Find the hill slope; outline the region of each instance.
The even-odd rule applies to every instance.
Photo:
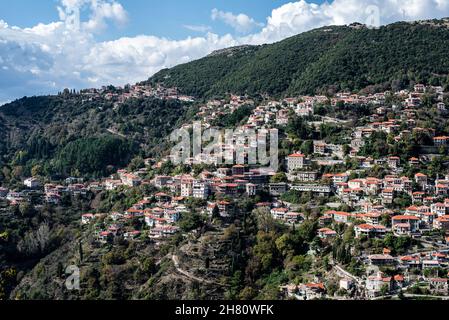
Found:
[[[128,164],[132,157],[138,154],[145,155],[153,155],[166,150],[162,142],[167,135],[182,122],[191,107],[190,104],[152,98],[130,99],[117,105],[103,97],[89,101],[83,94],[69,94],[24,98],[3,106],[0,110],[0,165],[10,163],[22,167],[24,176],[30,175],[31,168],[40,164],[45,174],[68,175],[78,172],[82,175],[106,175],[108,166],[122,166]]]
[[[211,55],[199,60],[160,71],[147,81],[151,83],[162,83],[167,86],[176,86],[184,93],[204,97],[209,97],[230,92],[237,94],[257,94],[266,93],[273,95],[311,94],[331,89],[336,90],[360,90],[372,85],[393,86],[399,87],[408,85],[409,81],[432,82],[445,85],[448,81],[449,61],[446,57],[449,46],[449,29],[446,24],[447,20],[436,20],[411,23],[397,23],[377,29],[370,29],[360,25],[326,27],[306,32],[271,45],[238,47],[234,50],[230,49]]]

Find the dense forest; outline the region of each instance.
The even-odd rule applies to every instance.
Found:
[[[0,163],[14,168],[21,167],[21,176],[29,176],[33,167],[39,167],[42,175],[80,175],[100,176],[111,172],[107,170],[126,165],[133,157],[138,155],[146,157],[155,156],[166,150],[164,138],[178,125],[194,114],[194,108],[189,104],[173,100],[149,99],[130,99],[120,104],[101,98],[89,101],[79,93],[71,92],[52,96],[23,98],[2,107],[0,111],[0,147],[1,152]],[[0,180],[4,178],[4,174],[0,172]]]
[[[326,27],[306,32],[271,45],[239,47],[234,50],[227,50],[196,61],[161,71],[147,81],[151,83],[159,83],[180,88],[184,93],[199,96],[210,97],[226,93],[286,95],[324,93],[342,90],[357,90],[398,89],[408,86],[410,82],[422,82],[434,85],[449,85],[448,73],[449,63],[446,50],[449,46],[449,29],[436,20],[432,21],[409,23],[397,23],[376,29],[367,28],[360,25]]]

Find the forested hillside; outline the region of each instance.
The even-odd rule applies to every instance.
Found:
[[[396,89],[407,86],[410,81],[445,85],[449,83],[447,72],[449,65],[447,50],[449,46],[449,29],[443,20],[409,23],[397,23],[377,29],[370,29],[360,25],[324,27],[301,34],[271,45],[241,47],[208,56],[199,60],[162,71],[149,79],[149,83],[162,83],[168,86],[175,86],[185,93],[199,96],[210,97],[224,93],[286,95],[324,93],[329,90],[333,92],[341,90],[359,90],[372,86],[382,89]]]
[[[136,155],[149,156],[164,151],[163,138],[168,135],[187,114],[190,105],[175,100],[171,101],[151,98],[143,99],[131,99],[119,104],[105,99],[88,100],[78,93],[68,93],[55,96],[48,96],[24,98],[3,106],[0,111],[0,118],[4,119],[0,125],[0,150],[2,150],[0,161],[20,168],[23,176],[30,175],[32,167],[39,166],[45,175],[70,175],[75,173],[82,176],[88,174],[96,176],[102,176],[109,173],[107,169],[125,165]]]

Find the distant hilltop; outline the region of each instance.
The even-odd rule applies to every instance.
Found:
[[[258,46],[248,45],[240,45],[242,46],[238,46],[222,49],[213,51],[212,53],[207,56],[210,57],[221,55],[226,55],[231,56],[235,53],[244,51],[250,49],[255,48]]]
[[[272,96],[291,96],[301,94],[332,94],[339,91],[359,91],[368,88],[379,91],[400,89],[412,83],[419,83],[444,85],[448,84],[449,64],[448,54],[449,42],[449,18],[408,22],[399,22],[377,28],[370,28],[360,23],[354,23],[347,26],[328,26],[305,32],[276,43],[258,46],[243,45],[216,51],[201,59],[158,72],[148,82],[162,84],[166,87],[177,87],[183,94],[199,97],[209,97],[229,93],[244,95],[265,94]]]

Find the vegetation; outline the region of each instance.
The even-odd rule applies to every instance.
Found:
[[[286,95],[324,93],[331,93],[343,90],[363,90],[400,89],[406,87],[412,82],[419,82],[448,85],[449,81],[447,74],[449,63],[446,58],[446,53],[449,42],[447,35],[449,31],[446,27],[427,24],[400,22],[377,29],[344,27],[324,27],[301,34],[271,45],[241,47],[214,54],[202,59],[170,69],[163,70],[150,79],[149,83],[159,83],[180,88],[185,93],[203,97],[211,97],[231,92],[237,94],[254,94]]]

